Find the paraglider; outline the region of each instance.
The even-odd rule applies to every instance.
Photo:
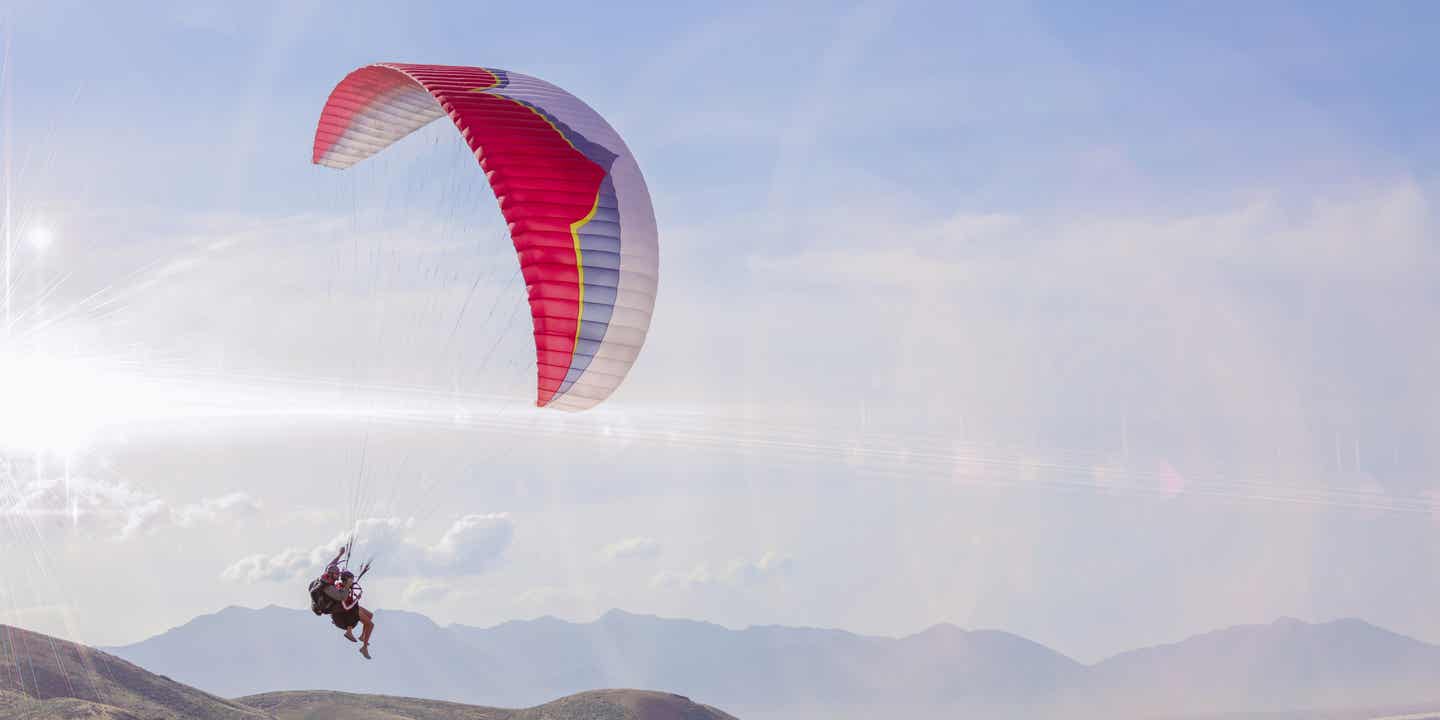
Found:
[[[374,627],[373,614],[359,603],[364,591],[359,582],[370,568],[370,562],[365,563],[357,576],[348,569],[349,556],[353,547],[353,541],[339,550],[320,577],[310,583],[309,590],[312,612],[317,615],[330,615],[335,626],[345,631],[344,636],[348,641],[360,643],[359,651],[366,659],[370,659],[369,646]],[[358,640],[352,632],[357,624],[362,626],[362,632]]]
[[[658,236],[651,198],[637,162],[617,132],[601,115],[571,94],[544,80],[495,68],[383,63],[356,68],[334,87],[319,116],[312,152],[312,163],[337,170],[349,169],[442,117],[448,116],[478,163],[505,220],[527,291],[535,345],[537,407],[570,411],[587,410],[606,400],[622,384],[647,339],[658,283]],[[355,576],[339,561],[351,551],[348,544],[310,587],[313,612],[330,616],[367,659],[374,616],[360,604],[359,582],[369,563]],[[352,632],[357,624],[364,626],[358,640]]]
[[[353,71],[334,88],[322,111],[315,135],[312,162],[342,171],[374,155],[436,119],[448,115],[470,148],[498,201],[516,251],[528,293],[536,354],[536,406],[573,411],[588,409],[607,399],[625,379],[643,346],[650,325],[658,279],[658,238],[651,198],[636,161],[616,131],[592,108],[559,87],[534,77],[493,68],[385,63],[366,66]]]

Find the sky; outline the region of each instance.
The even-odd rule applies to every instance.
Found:
[[[941,622],[1016,632],[1084,661],[1237,623],[1356,617],[1440,643],[1440,450],[1439,232],[1440,94],[1432,88],[1440,8],[1419,1],[1358,10],[1343,3],[916,3],[417,3],[154,3],[124,10],[61,2],[5,2],[4,129],[14,247],[12,321],[1,351],[0,620],[102,646],[133,642],[230,604],[305,606],[304,586],[352,526],[361,528],[361,556],[377,555],[366,603],[475,626],[546,615],[587,622],[611,608],[741,626],[785,623],[902,636]],[[344,174],[309,164],[315,120],[328,93],[349,70],[379,60],[491,66],[546,78],[596,107],[623,135],[650,185],[660,231],[660,289],[649,339],[628,380],[603,407],[576,416],[538,410],[521,284],[494,199],[449,126],[437,124]]]

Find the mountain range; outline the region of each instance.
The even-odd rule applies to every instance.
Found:
[[[838,630],[768,627],[731,630],[715,624],[610,611],[592,623],[572,623],[548,617],[481,628],[460,625],[440,626],[423,616],[401,611],[378,611],[373,662],[365,663],[329,624],[305,611],[272,606],[261,609],[230,607],[135,644],[109,649],[116,655],[222,697],[239,697],[267,691],[313,689],[415,696],[486,705],[524,706],[596,687],[660,688],[721,706],[745,718],[956,717],[965,712],[977,717],[1202,717],[1241,713],[1338,713],[1337,717],[1372,717],[1374,707],[1397,707],[1409,712],[1440,703],[1440,648],[1354,619],[1314,624],[1291,619],[1225,629],[1170,644],[1130,651],[1088,666],[1013,633],[938,625],[906,638],[869,637]]]

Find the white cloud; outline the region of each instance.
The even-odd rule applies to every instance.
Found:
[[[22,472],[18,463],[8,463],[14,485],[0,497],[0,516],[28,518],[31,522],[56,524],[74,530],[106,536],[113,540],[129,540],[174,528],[187,529],[238,524],[258,514],[263,506],[246,493],[235,492],[186,504],[177,505],[122,479],[101,479],[84,475],[39,475],[33,469]]]
[[[162,500],[154,498],[124,509],[125,522],[118,535],[119,539],[126,539],[145,534],[151,534],[160,528],[166,517],[167,508]]]
[[[646,375],[657,382],[629,388],[659,398],[688,396],[713,405],[743,397],[766,410],[795,411],[826,420],[842,409],[845,422],[865,416],[878,427],[1016,443],[1045,438],[1066,446],[1113,448],[1127,421],[1131,445],[1158,453],[1218,451],[1234,463],[1271,463],[1276,456],[1308,460],[1330,450],[1334,431],[1352,432],[1358,411],[1383,397],[1398,400],[1366,416],[1369,437],[1393,437],[1436,422],[1427,404],[1408,400],[1440,394],[1429,368],[1440,349],[1432,334],[1404,319],[1439,311],[1433,291],[1437,253],[1434,190],[1404,178],[1307,192],[1252,193],[1203,210],[1013,214],[925,213],[883,194],[844,213],[787,213],[785,235],[817,240],[797,245],[759,223],[740,288],[723,288],[731,299],[723,318],[701,304],[673,298],[657,312]],[[715,337],[756,338],[720,356],[711,349]],[[703,248],[737,227],[703,232],[689,244]],[[712,386],[686,386],[686,377],[714,378]],[[778,374],[775,367],[808,369]]]
[[[390,518],[369,518],[359,523],[355,534],[357,559],[372,558],[391,576],[422,578],[470,576],[485,573],[509,546],[513,535],[513,524],[506,513],[466,515],[456,520],[434,544],[426,544],[410,536],[415,526],[412,519]],[[352,535],[341,532],[327,542],[309,549],[289,548],[270,555],[259,554],[246,557],[233,563],[222,572],[221,578],[229,582],[288,581],[318,573]],[[438,597],[432,588],[415,586],[410,590],[433,599]]]
[[[609,544],[601,549],[601,553],[607,560],[612,561],[627,559],[650,558],[658,556],[661,551],[661,545],[659,541],[653,538],[645,537],[633,537]]]
[[[793,569],[793,560],[790,556],[777,553],[772,551],[766,553],[756,561],[743,560],[735,560],[727,567],[726,574],[727,581],[733,584],[747,585],[759,582],[772,577],[779,577],[787,574]]]
[[[718,569],[707,563],[702,563],[685,572],[675,572],[663,571],[652,577],[651,586],[657,589],[673,589],[686,590],[704,587],[722,586],[733,587],[748,587],[789,574],[793,567],[793,558],[770,550],[757,559],[736,558]]]
[[[204,499],[198,503],[182,506],[171,511],[173,522],[180,527],[192,527],[216,523],[226,519],[236,519],[253,517],[261,511],[260,503],[244,493],[234,492],[218,497]]]
[[[573,600],[575,596],[575,591],[569,589],[552,586],[541,586],[528,589],[518,594],[514,600],[516,605],[526,608],[546,608],[562,602]]]
[[[1255,193],[1223,208],[1201,213],[1137,213],[1088,216],[957,213],[947,217],[926,216],[900,203],[887,205],[883,197],[839,218],[830,213],[792,216],[788,222],[804,236],[822,238],[825,242],[781,252],[766,250],[750,256],[750,268],[762,278],[793,277],[802,269],[807,282],[898,286],[925,293],[947,289],[957,294],[976,283],[987,290],[1043,281],[1054,284],[1035,290],[1078,289],[1109,295],[1154,287],[1155,279],[1214,279],[1209,273],[1218,269],[1268,270],[1295,276],[1331,276],[1382,281],[1397,273],[1419,272],[1419,265],[1435,258],[1433,196],[1417,183],[1403,180],[1282,198],[1272,193]],[[876,243],[878,237],[894,238],[894,242]],[[1211,289],[1233,292],[1233,286]]]
[[[333,556],[334,550],[307,553],[297,549],[287,549],[273,555],[254,554],[238,560],[223,571],[221,575],[222,579],[231,582],[253,582],[266,581],[283,582],[302,577],[309,573],[319,574],[325,563]]]
[[[407,603],[418,604],[427,604],[437,602],[451,596],[454,591],[451,583],[425,579],[416,579],[409,583],[403,593],[403,598]]]
[[[419,566],[429,568],[432,573],[467,575],[480,573],[509,546],[513,533],[513,526],[506,513],[482,515],[468,515],[457,520],[447,531],[436,545],[426,550],[425,559]]]

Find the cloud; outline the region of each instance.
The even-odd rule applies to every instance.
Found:
[[[189,529],[242,523],[258,515],[263,507],[259,502],[245,493],[235,492],[223,496],[203,499],[196,503],[173,506],[158,498],[151,498],[125,509],[126,522],[117,535],[119,539],[127,539],[142,535],[150,535],[168,527]]]
[[[552,586],[541,586],[528,589],[518,594],[514,599],[514,604],[527,608],[548,607],[575,599],[576,595],[575,590]]]
[[[410,582],[403,593],[403,598],[407,603],[418,604],[426,604],[436,602],[451,596],[454,592],[452,584],[447,582],[443,582],[426,579],[417,579]]]
[[[513,535],[513,525],[505,513],[482,515],[468,515],[457,520],[432,548],[427,549],[424,560],[420,565],[427,568],[432,572],[467,575],[481,572],[508,547]]]
[[[157,498],[139,503],[124,510],[125,522],[118,535],[118,539],[127,539],[142,535],[152,534],[165,523],[167,509],[165,503]]]
[[[1408,179],[1347,187],[1323,193],[1283,196],[1267,191],[1240,197],[1227,206],[1201,212],[1129,213],[1102,215],[957,213],[947,216],[920,213],[897,198],[887,204],[884,196],[840,218],[828,212],[792,215],[789,223],[804,236],[825,238],[825,243],[804,247],[772,243],[789,251],[760,248],[748,258],[750,268],[762,281],[805,273],[806,280],[850,288],[856,285],[902,287],[924,293],[978,286],[988,291],[1038,281],[1056,283],[1043,289],[1083,290],[1111,295],[1149,288],[1156,279],[1212,280],[1214,271],[1241,268],[1310,277],[1327,276],[1383,282],[1395,273],[1416,273],[1435,258],[1433,196],[1425,187]],[[1234,286],[1222,285],[1210,289],[1233,294]],[[895,237],[896,241],[877,245],[875,237]]]
[[[756,220],[753,244],[723,288],[700,276],[685,281],[730,299],[723,317],[704,304],[673,297],[657,312],[646,375],[656,382],[627,387],[632,397],[683,398],[714,405],[739,402],[849,423],[862,416],[897,433],[958,434],[999,442],[1110,449],[1127,423],[1129,446],[1184,463],[1205,452],[1245,466],[1298,457],[1290,472],[1308,473],[1339,431],[1377,445],[1439,423],[1431,404],[1417,400],[1440,394],[1431,366],[1440,352],[1435,336],[1399,319],[1440,311],[1432,280],[1440,269],[1434,188],[1405,178],[1339,184],[1320,190],[1243,192],[1201,209],[1168,204],[1162,210],[1014,213],[930,212],[883,193],[842,213],[787,211],[783,235]],[[739,227],[707,229],[686,242],[700,248]],[[716,337],[749,339],[723,355],[710,350]],[[1432,455],[1421,443],[1402,440],[1401,455]],[[790,374],[761,371],[778,367],[823,368]],[[709,385],[684,384],[687,377],[707,377]]]
[[[750,587],[789,574],[793,567],[793,558],[770,550],[755,560],[740,558],[732,560],[721,568],[713,568],[704,562],[688,571],[679,573],[663,571],[652,577],[651,584],[652,588],[687,590],[708,587]]]
[[[793,567],[793,559],[787,555],[780,554],[773,552],[767,552],[756,561],[739,560],[733,561],[727,568],[725,578],[730,584],[748,585],[757,583],[769,578],[783,576],[789,574]]]
[[[69,529],[109,536],[111,540],[122,541],[155,534],[170,529],[188,529],[239,524],[261,512],[262,505],[246,493],[236,492],[191,503],[177,505],[122,479],[100,479],[83,475],[41,476],[32,471],[24,472],[20,464],[10,463],[8,467],[14,483],[12,490],[0,496],[0,516],[26,518],[35,523],[58,523]]]
[[[238,560],[224,570],[221,575],[222,579],[229,582],[241,582],[250,583],[264,581],[282,582],[296,579],[311,573],[318,574],[328,560],[333,557],[334,549],[327,552],[307,552],[291,548],[272,555],[254,554]]]
[[[657,539],[646,537],[633,537],[609,544],[601,549],[601,554],[609,561],[615,561],[625,559],[654,558],[661,553],[661,545]]]
[[[360,522],[355,533],[357,555],[362,558],[375,558],[390,576],[423,578],[475,576],[487,572],[509,546],[513,535],[513,524],[506,513],[466,515],[456,520],[435,543],[428,545],[412,537],[414,519],[388,518],[370,518]],[[270,555],[256,554],[238,560],[222,571],[221,578],[230,582],[289,581],[318,573],[352,535],[342,531],[329,541],[309,549],[289,548]],[[410,588],[420,596],[437,599],[435,589],[422,585]]]
[[[205,499],[198,503],[182,506],[171,511],[172,520],[177,526],[186,528],[218,523],[222,521],[253,517],[261,511],[260,503],[244,493],[236,492],[222,496]]]

